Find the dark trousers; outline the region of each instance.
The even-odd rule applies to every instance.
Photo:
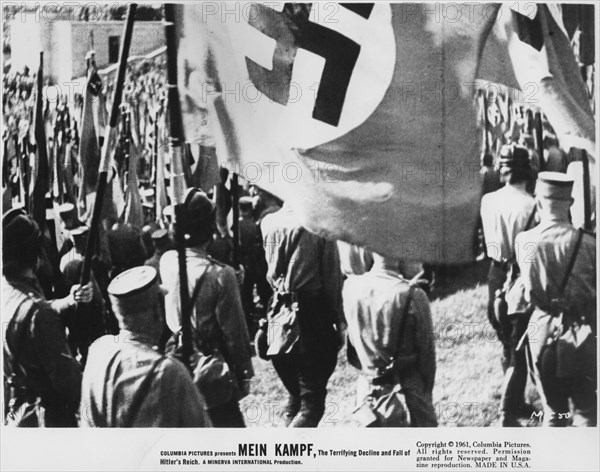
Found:
[[[289,354],[283,355],[273,359],[273,365],[282,382],[289,393],[289,398],[285,410],[286,425],[294,427],[316,427],[323,416],[325,409],[325,402],[327,391],[327,383],[337,364],[337,349],[335,332],[332,321],[322,297],[309,295],[299,295],[299,311],[298,315],[300,330],[300,339]]]
[[[507,277],[506,271],[491,262],[488,274],[488,300],[487,313],[489,322],[494,329],[500,342],[502,343],[503,349],[502,365],[505,372],[510,362],[510,334],[512,330],[512,326],[505,313],[498,313],[496,306],[496,291],[502,289]]]
[[[229,400],[231,401],[212,407],[208,408],[208,413],[214,428],[215,427],[235,427],[240,428],[245,427],[244,419],[239,407],[239,404],[237,400]]]
[[[570,422],[574,426],[597,426],[597,382],[595,362],[588,367],[589,372],[575,372],[569,376],[559,376],[557,370],[557,359],[556,343],[548,343],[555,335],[558,322],[556,318],[540,309],[536,309],[531,318],[529,337],[529,348],[540,378],[541,388],[546,400],[544,422],[545,426],[567,426]],[[589,357],[595,360],[597,350],[596,339],[594,335],[592,342],[594,353]],[[577,366],[573,366],[573,370],[577,370]]]
[[[509,339],[510,352],[509,365],[506,371],[503,383],[502,406],[502,410],[504,414],[515,418],[519,416],[519,412],[524,402],[524,395],[527,379],[527,375],[528,371],[527,366],[526,352],[523,348],[518,351],[516,349],[520,340],[527,330],[530,317],[528,314],[516,314],[508,317],[511,328]]]

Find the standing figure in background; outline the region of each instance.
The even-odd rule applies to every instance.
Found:
[[[141,230],[126,223],[116,223],[107,233],[108,246],[113,267],[110,275],[111,279],[120,273],[130,268],[143,265],[147,257],[146,250],[142,238],[142,234]]]
[[[256,308],[254,301],[254,288],[259,285],[260,269],[261,265],[264,264],[264,249],[262,245],[262,236],[259,227],[252,217],[252,199],[249,197],[241,197],[239,201],[240,216],[239,221],[240,254],[241,258],[241,262],[244,268],[244,280],[242,286],[242,301],[251,337],[256,330],[256,320],[254,315]],[[264,309],[267,305],[268,301],[261,300]]]
[[[517,271],[515,260],[515,239],[517,235],[535,224],[534,199],[526,190],[531,170],[528,151],[524,148],[513,145],[506,145],[501,148],[500,172],[504,188],[483,196],[481,204],[481,212],[487,255],[490,260],[490,268],[488,274],[488,303],[487,312],[489,320],[503,346],[502,361],[503,371],[510,376],[516,374],[520,375],[522,382],[505,382],[504,386],[510,386],[510,391],[503,391],[502,420],[503,426],[518,426],[518,418],[524,405],[524,393],[527,370],[525,360],[522,356],[515,357],[516,344],[514,340],[518,335],[514,331],[523,334],[528,321],[523,324],[521,318],[508,316],[503,290],[509,274]]]

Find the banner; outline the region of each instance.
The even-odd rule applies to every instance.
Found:
[[[179,6],[180,86],[186,140],[209,145],[214,140],[219,160],[247,179],[289,202],[304,226],[327,237],[345,240],[409,260],[453,262],[472,260],[472,242],[481,188],[472,88],[485,38],[496,18],[497,6],[444,4],[238,4],[241,15],[226,14],[225,2]]]
[[[563,24],[561,6],[557,4],[514,3],[516,4],[503,4],[485,49],[483,65],[479,77],[515,88],[521,89],[526,103],[540,107],[556,132],[563,148],[575,147],[585,149],[592,157],[593,165],[597,154],[595,139],[595,121],[586,87],[582,79],[580,69],[575,59],[569,37]]]

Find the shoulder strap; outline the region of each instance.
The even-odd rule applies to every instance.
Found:
[[[200,289],[207,275],[207,274],[213,263],[211,260],[203,273],[197,281],[193,291],[190,298],[189,313],[186,315],[191,316],[193,311],[194,305],[198,297]]]
[[[404,334],[410,307],[413,298],[413,294],[416,286],[411,283],[405,305],[402,314],[399,330],[401,338]],[[398,347],[394,361],[399,357],[399,353],[401,344],[399,342]]]
[[[195,285],[192,293],[190,299],[190,303],[188,309],[189,310],[186,314],[182,314],[182,317],[185,316],[191,317],[194,309],[195,303],[197,299],[202,285],[207,275],[209,270],[213,264],[213,260],[209,260],[209,263],[205,270],[197,281]],[[181,328],[175,333],[175,337],[177,345],[180,345],[181,341]]]
[[[533,223],[535,218],[536,212],[536,208],[535,204],[530,215],[527,221],[526,225],[523,230],[524,231],[531,229]]]
[[[283,277],[282,285],[283,285],[282,289],[285,289],[286,281],[290,282],[289,281],[289,265],[290,265],[293,253],[300,243],[300,239],[301,239],[305,231],[304,227],[300,226],[297,232],[294,237],[290,242],[289,249],[286,254],[287,257],[285,263],[285,268],[283,272],[282,279]]]
[[[135,419],[143,402],[147,397],[157,369],[164,359],[164,356],[159,356],[153,363],[150,370],[143,380],[139,388],[135,393],[130,405],[130,407],[123,422],[123,427],[132,427]]]
[[[583,236],[583,231],[580,229],[578,229],[578,233],[574,248],[573,249],[572,254],[559,290],[560,290],[560,296],[563,296],[569,279],[573,268],[576,261],[579,250]]]

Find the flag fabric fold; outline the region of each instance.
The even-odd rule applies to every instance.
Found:
[[[215,3],[209,12],[200,5],[180,5],[178,11],[180,83],[186,140],[203,144],[214,141],[219,162],[240,172],[240,176],[289,201],[301,223],[315,233],[367,246],[379,252],[411,260],[439,262],[460,262],[473,259],[472,235],[476,224],[481,186],[472,89],[485,39],[496,19],[489,5],[452,5],[452,12],[443,4],[338,3],[334,19],[326,16],[320,4],[249,4],[248,21],[228,21],[224,3]],[[439,21],[443,15],[452,15],[456,22]]]
[[[563,148],[574,147],[584,149],[593,156],[597,155],[595,139],[595,121],[586,87],[581,76],[579,65],[576,61],[568,34],[563,23],[561,6],[557,4],[503,4],[486,45],[479,77],[514,88],[521,90],[523,103],[535,106],[541,109],[556,132]]]
[[[90,64],[87,83],[84,92],[79,141],[78,162],[80,189],[77,203],[79,219],[84,222],[91,223],[93,208],[95,200],[102,146],[108,137],[103,136],[108,120],[106,105],[102,89],[102,80],[99,75],[93,59]],[[122,197],[122,191],[115,177],[117,173],[113,171],[113,177],[109,176],[109,180],[103,201],[101,217],[104,218],[108,217],[116,221],[121,213],[119,208]]]

